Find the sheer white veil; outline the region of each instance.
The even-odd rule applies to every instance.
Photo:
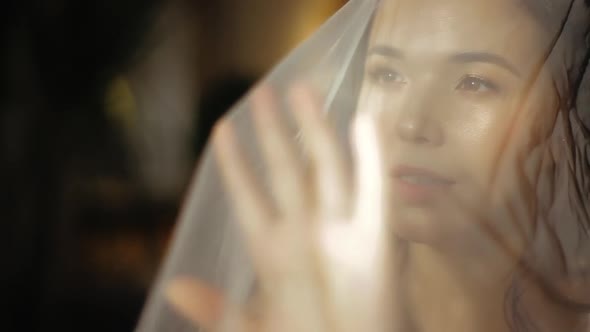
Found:
[[[524,108],[542,96],[554,93],[555,98],[542,100],[539,107],[548,107],[547,116],[552,121],[540,121],[527,143],[529,150],[514,152],[521,163],[515,189],[506,196],[512,198],[505,209],[457,204],[465,214],[485,215],[487,222],[477,234],[498,244],[498,251],[518,252],[508,244],[502,248],[504,232],[519,232],[515,238],[525,238],[524,250],[514,258],[518,266],[511,275],[512,281],[505,295],[505,318],[513,331],[543,331],[536,319],[545,309],[523,309],[518,304],[527,288],[519,278],[525,275],[542,289],[556,306],[577,312],[590,311],[590,163],[588,139],[590,124],[588,79],[584,79],[588,57],[588,36],[590,12],[584,0],[512,0],[537,8],[529,10],[549,36],[541,50],[530,55],[531,63],[537,64],[529,75],[524,67],[521,74],[527,83],[523,89],[529,89],[514,107]],[[233,303],[246,303],[256,288],[256,274],[246,248],[236,213],[224,183],[211,145],[205,151],[198,165],[180,215],[172,246],[148,300],[137,330],[142,332],[199,330],[194,323],[175,310],[166,295],[166,288],[177,278],[191,278],[199,280],[219,290]],[[386,3],[404,3],[408,0],[350,0],[311,37],[289,55],[256,86],[270,86],[279,100],[279,111],[283,114],[293,140],[299,145],[300,131],[288,112],[287,93],[292,84],[304,82],[322,102],[322,110],[337,133],[343,149],[349,151],[349,128],[361,98],[375,98],[376,92],[366,90],[367,69],[366,62],[368,45],[373,38],[372,27],[380,11],[398,7]],[[249,94],[231,109],[227,118],[233,125],[241,148],[252,165],[257,178],[268,186],[268,171],[261,155],[251,115]],[[395,234],[391,239],[400,243],[399,251],[406,250],[414,241],[411,236]],[[551,92],[537,92],[542,73],[547,73]],[[494,220],[508,220],[512,218],[519,221],[504,222],[515,227],[503,230]],[[460,159],[444,162],[445,171],[463,163]],[[401,312],[416,320],[411,307],[402,305]],[[406,263],[396,264],[396,273],[403,274]],[[444,88],[432,88],[429,93],[439,96]],[[485,241],[457,237],[456,242]],[[415,324],[407,323],[403,331],[413,331]],[[510,146],[515,134],[506,139],[505,146]],[[433,1],[411,0],[426,6]],[[381,21],[395,19],[396,15],[386,15]],[[353,164],[352,153],[347,153],[348,163]],[[427,239],[419,238],[418,242],[429,244]],[[484,195],[493,201],[493,192]],[[415,97],[429,99],[428,94]],[[438,6],[444,6],[445,1],[438,1]],[[435,172],[438,163],[432,161]],[[351,302],[356,291],[351,291]],[[503,164],[501,160],[488,161]],[[433,113],[437,105],[431,105]]]

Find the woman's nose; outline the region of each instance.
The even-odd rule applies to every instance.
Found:
[[[397,113],[395,117],[395,124],[392,128],[399,140],[407,143],[434,146],[438,146],[444,144],[444,134],[441,116],[443,112],[437,112],[437,107],[433,99],[427,99],[423,98],[415,98],[402,107]]]

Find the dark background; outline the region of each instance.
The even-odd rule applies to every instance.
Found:
[[[147,292],[165,252],[183,194],[212,124],[265,72],[342,4],[343,0],[239,0],[195,1],[133,0],[4,0],[0,6],[0,93],[1,241],[0,249],[1,331],[131,331],[135,325]]]

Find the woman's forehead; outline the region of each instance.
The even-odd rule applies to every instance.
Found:
[[[371,34],[371,44],[393,44],[397,47],[420,52],[439,50],[450,52],[467,48],[483,50],[490,48],[495,49],[513,47],[517,45],[527,46],[533,42],[539,43],[540,30],[538,24],[523,6],[519,5],[519,0],[382,0],[381,4],[377,11]]]

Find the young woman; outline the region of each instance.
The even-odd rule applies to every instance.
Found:
[[[140,329],[157,330],[186,318],[201,327],[233,331],[515,331],[586,331],[590,258],[587,142],[583,111],[575,108],[586,92],[580,89],[588,54],[587,38],[590,12],[583,0],[394,0],[358,1],[349,2],[316,36],[283,63],[248,100],[217,126],[213,140],[216,161],[205,160],[184,214],[177,243]],[[351,117],[352,159],[341,135]],[[292,112],[282,115],[284,99],[288,100]],[[167,305],[182,315],[169,314]]]

